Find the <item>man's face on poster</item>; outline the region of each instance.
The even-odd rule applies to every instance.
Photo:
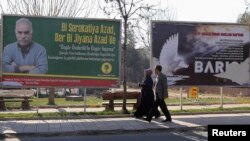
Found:
[[[32,26],[31,28],[28,24],[22,23],[18,24],[16,26],[16,35],[17,41],[20,47],[25,47],[29,46],[32,41]]]

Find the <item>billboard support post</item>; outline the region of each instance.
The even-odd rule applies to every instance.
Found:
[[[84,114],[86,114],[86,107],[87,93],[87,88],[83,88],[84,90]]]
[[[220,108],[223,108],[223,87],[220,87]]]
[[[184,88],[180,87],[180,110],[183,110],[182,105],[182,99],[183,93],[183,89]]]
[[[39,93],[40,89],[38,87],[36,90],[36,102],[37,100],[36,105],[36,111],[38,115],[39,113],[38,109],[39,111],[38,104]]]

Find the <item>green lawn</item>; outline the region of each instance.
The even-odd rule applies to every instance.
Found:
[[[183,98],[182,103],[183,101],[183,105],[190,105],[194,104],[199,105],[216,104],[220,104],[220,99],[218,98],[201,98],[195,99],[187,98]],[[55,98],[55,102],[56,106],[80,106],[84,105],[84,101],[66,101],[65,98]],[[228,103],[239,104],[250,103],[250,97],[232,97],[234,98],[229,97],[225,97],[223,100],[223,101],[226,105]],[[47,106],[48,104],[48,98],[33,98],[33,101],[29,104],[33,107],[39,106]],[[86,104],[89,106],[101,106],[102,100],[102,99],[92,96],[88,96],[87,99]],[[179,105],[180,103],[180,99],[178,98],[170,98],[165,100],[168,105]],[[10,108],[13,107],[21,107],[21,102],[9,102],[5,104],[7,105],[6,106]],[[136,101],[134,100],[126,100],[129,101]]]
[[[80,105],[84,105],[85,102],[83,101],[66,101],[65,98],[55,98],[55,104],[58,106],[72,105],[75,106]],[[48,104],[48,98],[37,98],[39,99],[34,98],[33,101],[32,103],[31,101],[31,106],[43,106]],[[86,104],[89,105],[101,105],[102,100],[99,98],[88,96],[87,99]]]
[[[183,97],[182,102],[184,105],[191,104],[220,104],[220,99],[218,98],[202,98],[194,99],[188,98],[184,98]],[[223,103],[228,104],[226,103],[235,104],[241,104],[250,103],[250,97],[226,97],[223,99]],[[165,100],[167,104],[171,105],[176,104],[180,104],[180,99],[178,98],[170,98]]]
[[[0,114],[0,122],[1,120],[26,119],[34,119],[53,118],[64,118],[77,117],[81,118],[85,115],[100,116],[110,116],[108,115],[115,116],[132,116],[132,113],[135,111],[130,111],[130,114],[122,114],[122,112],[120,111],[103,111],[101,112],[86,112],[88,113],[80,112],[64,112],[46,113],[10,113]],[[222,108],[201,109],[197,109],[181,110],[170,110],[172,116],[173,115],[194,114],[200,114],[215,113],[230,113],[239,112],[250,111],[250,107],[239,107],[237,108],[226,108],[220,109]]]
[[[56,106],[79,106],[84,105],[84,101],[66,101],[65,98],[55,98],[55,102]],[[48,98],[34,98],[33,97],[32,102],[30,102],[31,107],[35,107],[48,106]],[[90,97],[87,97],[87,105],[99,105],[100,107],[102,100],[100,98],[92,97],[88,96]],[[6,107],[11,108],[20,108],[21,106],[21,102],[7,102],[6,105]]]
[[[0,114],[0,120],[16,119],[29,118],[40,118],[61,117],[59,118],[65,117],[78,116],[82,116],[86,114],[89,115],[122,115],[120,111],[105,111],[101,112],[90,112],[86,113],[80,112],[68,112],[46,113],[38,113],[40,114],[32,113],[14,113],[16,114],[10,113]],[[250,111],[250,107],[240,107],[238,108],[222,108],[224,109],[219,108],[199,109],[177,110],[171,110],[171,114],[175,115],[180,114],[186,114],[207,113],[229,112],[231,112]],[[221,99],[217,98],[204,98],[194,99],[184,98],[183,101],[183,105],[190,104],[219,104]],[[68,106],[72,105],[76,106],[79,105],[83,106],[84,105],[84,101],[66,101],[65,98],[55,98],[56,107],[57,106]],[[250,97],[236,97],[232,98],[228,97],[225,97],[223,101],[225,102],[223,103],[236,103],[241,104],[246,103],[250,103]],[[47,106],[48,100],[48,98],[33,98],[33,101],[31,102],[31,106]],[[101,106],[102,99],[98,98],[92,96],[88,96],[86,101],[87,105],[90,105]],[[166,99],[167,104],[170,105],[174,105],[178,104],[179,106],[180,99],[178,98],[168,98],[170,99]],[[20,102],[15,103],[11,103],[9,102],[6,106],[11,109],[12,108],[20,108],[21,104]],[[134,111],[130,111],[131,114]]]

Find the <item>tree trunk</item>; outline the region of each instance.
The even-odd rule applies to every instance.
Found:
[[[49,88],[49,92],[48,101],[48,105],[55,105],[55,99],[54,101],[55,97],[55,88]]]
[[[126,107],[126,102],[127,88],[127,84],[126,69],[126,56],[127,40],[127,30],[128,22],[127,24],[128,17],[126,14],[124,17],[124,39],[123,54],[123,90],[124,88],[123,94],[123,98],[122,113],[125,114],[129,114],[129,113]]]

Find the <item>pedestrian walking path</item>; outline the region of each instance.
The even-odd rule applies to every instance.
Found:
[[[107,118],[85,117],[81,119],[64,119],[42,120],[18,120],[4,121],[0,121],[0,137],[12,136],[19,136],[23,135],[27,136],[30,135],[34,136],[61,135],[65,135],[70,134],[74,135],[93,134],[104,134],[108,133],[117,134],[126,132],[136,132],[151,131],[178,130],[182,130],[199,129],[206,128],[207,125],[214,124],[250,124],[250,113],[238,113],[236,114],[213,114],[191,115],[180,115],[172,116],[173,121],[164,123],[160,121],[163,120],[163,116],[157,119],[153,119],[151,123],[149,123],[142,119],[138,119],[131,117],[127,117],[117,118],[113,117]]]
[[[66,108],[41,108],[37,110],[36,108],[33,109],[29,111],[23,111],[17,110],[19,111],[14,110],[0,111],[0,114],[11,113],[40,113],[57,112],[84,112],[84,107],[80,108],[64,107]],[[182,106],[182,110],[193,109],[202,109],[217,108],[221,107],[221,105],[217,104],[213,104],[215,105],[184,105]],[[245,107],[250,107],[250,104],[225,104],[224,106],[223,104],[223,108],[228,108]],[[86,107],[86,112],[98,112],[103,111],[106,109],[103,107],[88,107],[87,109]],[[168,109],[171,110],[180,110],[181,108],[181,106],[168,106]],[[117,107],[114,109],[118,111],[121,110],[121,107]],[[132,110],[132,107],[128,107],[128,110]]]

